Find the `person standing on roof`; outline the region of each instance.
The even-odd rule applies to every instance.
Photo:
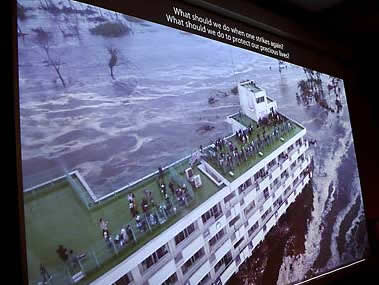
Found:
[[[107,236],[109,236],[108,223],[110,222],[103,220],[101,217],[99,220],[100,228],[102,229],[102,233],[104,237],[106,233]]]
[[[43,280],[43,284],[45,284],[52,278],[50,274],[48,273],[46,269],[43,265],[44,264],[40,264],[40,273]]]

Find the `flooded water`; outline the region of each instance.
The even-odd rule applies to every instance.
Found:
[[[305,254],[295,258],[283,256],[283,263],[280,269],[278,284],[302,280],[307,272],[321,272],[362,256],[363,250],[353,251],[357,231],[364,219],[359,179],[349,118],[343,84],[341,92],[342,113],[332,113],[315,104],[304,106],[297,102],[298,81],[306,79],[302,67],[289,64],[279,73],[277,60],[245,50],[145,21],[129,21],[121,17],[117,18],[130,27],[133,32],[118,38],[107,38],[89,33],[89,29],[99,24],[89,20],[89,15],[54,15],[38,8],[40,1],[18,1],[26,7],[34,8],[27,11],[28,19],[19,22],[22,32],[29,34],[23,39],[19,36],[19,78],[22,152],[24,183],[25,189],[76,169],[80,172],[98,197],[113,191],[166,165],[189,154],[199,147],[231,133],[231,128],[225,121],[226,116],[239,111],[239,98],[231,91],[241,80],[252,79],[277,101],[279,111],[307,127],[307,137],[317,140],[317,145],[311,149],[315,161],[314,194],[312,218],[305,233]],[[41,28],[50,33],[49,50],[50,56],[60,63],[60,71],[68,86],[63,87],[53,67],[48,64],[46,54],[36,39],[35,29]],[[110,46],[118,50],[118,61],[113,71],[115,79],[111,78],[108,64],[110,57],[107,50]],[[60,31],[74,23],[79,27],[80,37],[64,37]],[[102,10],[94,10],[109,20],[115,19],[115,15]],[[327,94],[328,75],[322,74],[321,79]],[[75,5],[76,9],[86,9],[85,5]],[[328,100],[333,104],[333,95],[326,95]],[[210,96],[215,99],[213,105],[208,102]]]

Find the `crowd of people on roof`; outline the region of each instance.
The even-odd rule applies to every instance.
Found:
[[[238,166],[251,157],[257,156],[266,146],[270,145],[284,134],[289,132],[294,126],[289,120],[274,111],[267,116],[258,120],[258,124],[254,127],[250,124],[246,129],[236,131],[235,136],[237,142],[220,138],[215,141],[214,146],[207,152],[207,156],[213,161],[226,173],[233,170]],[[200,151],[204,152],[202,146],[200,146]]]
[[[163,169],[159,167],[157,181],[160,195],[163,201],[160,205],[157,205],[154,200],[153,194],[150,190],[146,189],[143,190],[143,196],[140,200],[140,206],[141,212],[139,209],[136,196],[133,192],[127,194],[128,206],[132,217],[135,223],[135,229],[132,228],[133,221],[125,227],[121,228],[120,233],[116,234],[113,240],[110,234],[107,221],[102,218],[99,221],[99,225],[107,245],[111,248],[113,247],[113,243],[118,246],[122,247],[130,242],[136,240],[135,234],[139,232],[147,232],[153,226],[164,223],[168,217],[176,213],[177,209],[176,206],[185,206],[188,204],[190,197],[186,184],[180,185],[175,183],[171,178],[167,186],[164,179]],[[175,198],[176,204],[171,200]],[[171,194],[169,194],[168,189],[170,190]]]

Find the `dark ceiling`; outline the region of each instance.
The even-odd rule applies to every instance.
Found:
[[[377,33],[379,29],[379,0],[363,0],[359,1],[355,0],[352,1],[348,0],[248,0],[253,4],[271,11],[276,14],[293,20],[300,24],[331,34],[333,38],[337,38],[342,41],[349,42],[353,39],[352,34],[371,33]]]

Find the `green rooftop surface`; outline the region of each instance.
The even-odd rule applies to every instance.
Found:
[[[133,221],[128,205],[127,194],[132,192],[136,195],[137,207],[142,214],[140,203],[144,194],[144,188],[152,192],[155,203],[159,204],[163,199],[159,191],[158,180],[158,174],[144,180],[128,189],[106,199],[98,205],[88,209],[71,186],[67,179],[63,179],[57,182],[29,192],[24,193],[25,222],[29,279],[31,284],[37,284],[41,279],[39,271],[40,263],[44,264],[48,272],[56,278],[52,284],[67,284],[63,280],[67,269],[55,250],[61,245],[69,249],[73,249],[76,254],[86,253],[89,258],[84,259],[83,266],[87,276],[78,283],[86,285],[122,261],[145,244],[209,198],[221,188],[216,186],[212,181],[195,167],[193,167],[194,174],[200,174],[202,182],[202,187],[193,190],[194,198],[187,207],[179,209],[175,215],[169,218],[166,222],[139,236],[136,243],[127,245],[116,255],[110,254],[105,245],[99,223],[100,217],[108,221],[110,234],[119,234],[121,227]],[[184,169],[188,167],[188,159],[174,165],[164,172],[164,180],[167,185],[170,178],[170,169],[184,180]],[[101,264],[97,267],[92,253],[96,254]],[[169,188],[167,192],[171,196]]]
[[[242,162],[241,164],[234,168],[233,173],[233,177],[229,172],[225,172],[218,164],[213,161],[209,159],[207,161],[224,177],[230,182],[234,181],[249,169],[255,165],[266,157],[297,134],[303,129],[300,125],[290,120],[291,124],[293,127],[289,132],[282,135],[280,137],[273,141],[273,143],[265,146],[261,151],[262,155],[257,154],[248,158],[247,160]],[[253,120],[244,114],[240,113],[233,116],[231,118],[237,121],[246,127],[253,126],[253,132],[249,139],[249,144],[252,140],[256,141],[258,134],[263,135],[263,127],[257,128],[258,124]],[[239,152],[243,145],[235,135],[228,139],[229,142],[230,140],[237,148]],[[266,127],[266,133],[272,133],[275,127],[271,126],[272,127]],[[279,139],[283,137],[283,140]]]

